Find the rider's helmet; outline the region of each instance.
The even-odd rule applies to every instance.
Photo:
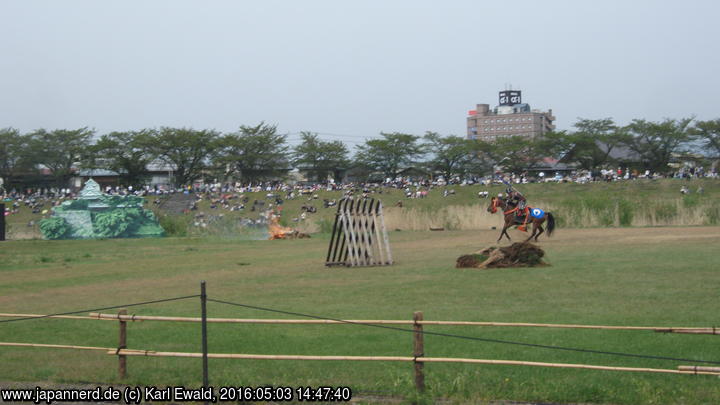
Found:
[[[505,191],[507,195],[510,195],[512,192],[512,187],[507,187]]]

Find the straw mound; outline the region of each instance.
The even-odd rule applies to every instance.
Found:
[[[310,234],[300,232],[296,230],[294,230],[285,234],[282,239],[298,239],[311,238]]]
[[[517,267],[529,267],[545,265],[547,264],[541,260],[545,253],[541,248],[536,245],[529,243],[515,243],[506,247],[490,247],[471,254],[461,256],[457,259],[456,268],[494,268]]]

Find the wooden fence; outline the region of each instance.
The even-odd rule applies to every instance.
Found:
[[[456,321],[438,321],[424,320],[422,312],[414,312],[412,320],[341,320],[319,319],[259,319],[155,316],[129,315],[126,310],[120,310],[117,314],[91,313],[87,316],[67,315],[52,316],[32,314],[16,314],[0,313],[0,317],[41,317],[82,320],[118,321],[118,347],[96,347],[34,343],[0,342],[0,346],[8,346],[65,349],[101,351],[118,357],[118,372],[121,379],[127,376],[127,356],[235,359],[317,361],[370,361],[411,362],[414,366],[414,378],[416,389],[420,392],[424,391],[425,385],[424,364],[429,363],[454,363],[542,367],[673,374],[700,375],[720,375],[720,367],[690,366],[681,365],[676,369],[666,369],[606,366],[598,365],[467,358],[425,357],[424,336],[423,327],[427,325],[496,327],[528,327],[650,331],[666,333],[700,333],[718,335],[720,331],[715,328],[635,326],[618,326],[563,324]],[[367,324],[380,325],[412,325],[413,342],[412,356],[315,356],[311,355],[207,353],[206,345],[203,353],[183,352],[168,352],[127,348],[127,322],[182,322],[221,323],[297,325]],[[203,385],[207,385],[207,369]]]
[[[378,266],[391,265],[393,261],[384,220],[381,201],[371,198],[344,198],[339,201],[326,259],[326,266]]]

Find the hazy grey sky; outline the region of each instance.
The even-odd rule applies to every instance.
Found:
[[[522,1],[338,1],[128,1],[0,1],[0,127],[12,126],[20,129],[93,127],[102,132],[164,126],[186,126],[232,131],[242,124],[273,123],[283,132],[314,131],[355,144],[386,130],[421,134],[428,130],[464,136],[467,111],[479,103],[497,104],[497,93],[508,83],[523,91],[523,100],[534,108],[553,109],[559,129],[568,129],[577,118],[614,117],[621,125],[638,116],[653,120],[695,115],[700,119],[719,119],[720,69],[720,1]]]

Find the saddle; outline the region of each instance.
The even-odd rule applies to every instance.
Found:
[[[524,220],[529,219],[528,216],[530,212],[530,207],[525,207],[524,209],[516,211],[516,218]]]
[[[505,213],[513,213],[514,211],[515,216],[514,221],[516,225],[519,225],[517,229],[524,232],[527,232],[527,224],[530,220],[530,212],[532,208],[527,205],[524,209],[514,208]]]

